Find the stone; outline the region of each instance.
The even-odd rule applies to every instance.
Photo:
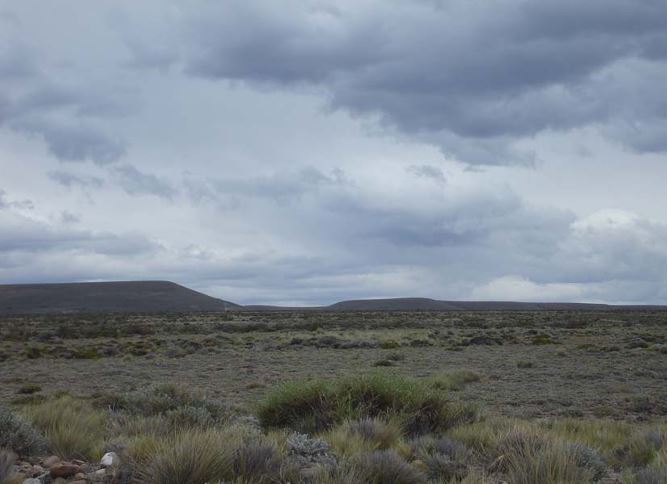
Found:
[[[85,474],[81,472],[79,472],[74,475],[74,479],[80,480],[85,479]]]
[[[104,454],[102,458],[101,457],[100,465],[104,467],[109,467],[113,466],[118,465],[119,461],[119,459],[118,455],[114,452],[109,452],[105,454]]]
[[[60,462],[62,460],[57,456],[53,455],[48,457],[42,461],[42,465],[47,468],[49,468],[54,465]]]
[[[40,479],[34,478],[28,478],[24,480],[23,479],[22,484],[42,484],[42,482]]]
[[[73,476],[81,470],[79,465],[66,462],[62,462],[55,465],[50,468],[50,474],[52,478],[57,478],[61,477],[63,478]]]

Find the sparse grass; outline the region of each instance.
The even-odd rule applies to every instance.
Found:
[[[23,408],[23,412],[36,428],[43,432],[48,441],[50,450],[61,457],[66,458],[99,459],[102,454],[102,444],[104,440],[107,420],[105,412],[93,408],[88,402],[70,397],[63,397]]]

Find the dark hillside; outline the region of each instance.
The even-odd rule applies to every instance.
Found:
[[[32,284],[0,285],[0,314],[38,314],[61,313],[115,313],[197,312],[224,311],[230,309],[243,309],[238,305],[209,296],[169,281],[123,281],[119,282],[97,282],[50,284]]]

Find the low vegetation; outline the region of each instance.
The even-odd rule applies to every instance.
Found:
[[[0,484],[18,483],[49,472],[48,460],[75,464],[78,472],[66,479],[113,483],[223,483],[360,484],[365,483],[564,484],[568,483],[649,484],[665,482],[666,454],[665,397],[665,313],[652,312],[543,312],[429,313],[245,313],[164,315],[50,316],[0,318]],[[101,455],[113,451],[118,459],[107,469],[100,462]]]
[[[269,483],[376,483],[383,484],[508,482],[522,484],[554,484],[595,482],[613,476],[626,483],[664,482],[666,459],[666,429],[663,423],[633,423],[601,420],[556,419],[524,420],[487,416],[465,404],[451,401],[448,387],[466,385],[477,380],[473,373],[417,379],[375,373],[365,376],[287,383],[275,387],[255,410],[258,418],[236,414],[226,406],[172,385],[163,385],[111,397],[103,395],[85,399],[64,395],[41,403],[22,406],[17,413],[3,407],[0,416],[1,451],[0,456],[0,476],[8,482],[15,453],[22,459],[53,453],[63,458],[80,458],[94,462],[103,452],[114,451],[120,455],[120,462],[114,470],[115,482],[141,482],[161,484],[200,484],[208,482]]]

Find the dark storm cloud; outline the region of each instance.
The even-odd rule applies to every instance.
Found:
[[[126,153],[126,144],[109,127],[104,121],[110,118],[126,116],[133,111],[136,101],[134,93],[107,83],[87,83],[80,81],[68,83],[55,83],[52,78],[67,78],[69,73],[60,73],[66,68],[51,61],[41,52],[26,45],[27,39],[20,39],[19,29],[8,28],[0,38],[0,127],[6,126],[15,131],[42,139],[51,153],[60,160],[79,162],[89,160],[99,164],[114,163]]]
[[[332,107],[378,116],[388,127],[439,145],[443,151],[475,164],[530,163],[534,155],[514,148],[513,141],[548,130],[567,130],[588,125],[603,126],[603,131],[636,151],[665,150],[665,29],[666,5],[658,0],[617,0],[532,2],[511,0],[484,4],[462,1],[373,3],[361,2],[348,9],[318,4],[292,11],[268,2],[229,2],[204,6],[195,14],[186,16],[183,60],[164,58],[166,62],[182,62],[189,73],[198,76],[286,86],[315,85],[328,91]],[[134,63],[141,63],[144,49],[134,48]],[[651,89],[643,89],[647,73],[652,78]],[[145,63],[155,65],[155,56],[145,56]],[[629,76],[629,65],[641,71]]]

